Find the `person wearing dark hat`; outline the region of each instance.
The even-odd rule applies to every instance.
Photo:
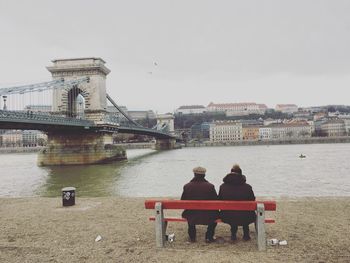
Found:
[[[231,172],[224,177],[223,181],[224,183],[220,186],[219,195],[219,199],[222,200],[251,201],[255,201],[255,196],[251,186],[246,183],[246,177],[242,173],[242,171],[239,165],[234,165],[231,170]],[[234,241],[237,239],[236,234],[237,234],[238,226],[243,226],[243,238],[245,241],[250,240],[249,229],[249,224],[255,222],[256,216],[255,211],[220,211],[220,217],[223,222],[229,224],[231,227],[231,240]]]
[[[194,174],[194,178],[188,183],[184,185],[181,200],[217,200],[218,198],[214,185],[208,182],[205,178],[206,169],[202,167],[197,167],[193,169]],[[187,219],[188,223],[188,232],[191,243],[196,241],[196,225],[207,225],[207,231],[205,236],[205,240],[209,243],[214,241],[215,230],[217,223],[215,222],[219,217],[219,211],[197,210],[183,210],[182,217]]]
[[[242,176],[242,178],[244,181],[245,183],[246,181],[246,176],[242,174],[242,171],[239,165],[237,164],[235,164],[231,169],[231,173],[236,173]]]

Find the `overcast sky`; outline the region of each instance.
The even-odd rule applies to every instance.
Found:
[[[183,105],[232,102],[251,102],[264,103],[271,108],[280,103],[294,103],[300,106],[335,104],[350,104],[350,1],[345,0],[313,1],[280,0],[272,1],[254,0],[240,1],[168,0],[112,1],[65,0],[55,1],[46,0],[35,1],[0,0],[0,87],[21,83],[32,83],[49,80],[51,76],[45,67],[51,64],[51,59],[78,57],[102,57],[111,71],[107,79],[107,91],[119,105],[125,105],[130,109],[151,109],[159,113],[170,112]]]

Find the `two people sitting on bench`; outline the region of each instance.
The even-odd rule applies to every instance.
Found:
[[[231,173],[227,174],[223,179],[224,183],[220,187],[219,195],[217,195],[214,185],[208,182],[205,178],[206,169],[202,167],[197,167],[193,169],[194,177],[190,182],[185,185],[182,193],[181,200],[219,200],[254,201],[255,197],[252,188],[249,184],[246,184],[246,178],[242,173],[242,171],[239,165],[234,165],[231,170]],[[188,210],[184,210],[182,217],[187,219],[188,223],[188,233],[190,238],[190,242],[196,242],[196,225],[207,225],[206,240],[209,243],[215,241],[214,236],[217,223],[215,221],[220,218],[225,223],[229,224],[231,227],[231,240],[235,242],[238,226],[243,226],[243,240],[250,240],[249,229],[249,224],[255,221],[256,216],[254,211],[226,211]]]

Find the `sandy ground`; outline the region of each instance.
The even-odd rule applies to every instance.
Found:
[[[251,241],[245,242],[241,240],[241,230],[239,230],[239,240],[235,245],[228,242],[220,244],[205,244],[204,239],[205,227],[198,227],[198,243],[187,243],[186,223],[169,223],[168,232],[175,233],[177,239],[172,243],[168,243],[166,248],[162,249],[155,248],[154,222],[148,221],[148,217],[153,215],[153,211],[144,209],[144,198],[77,198],[75,207],[62,208],[60,198],[0,198],[0,262],[192,262],[346,262],[350,262],[350,196],[342,198],[317,198],[277,199],[277,211],[266,215],[276,219],[277,223],[267,225],[267,238],[287,239],[288,246],[269,246],[266,252],[257,252],[255,230],[251,227]],[[223,223],[217,226],[216,235],[229,239],[229,227]],[[103,236],[100,242],[94,242],[97,235]],[[181,211],[173,211],[170,215],[179,215]]]

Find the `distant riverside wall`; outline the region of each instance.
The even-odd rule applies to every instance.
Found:
[[[155,147],[155,143],[153,142],[143,142],[141,143],[124,143],[116,144],[116,145],[124,147],[126,149],[144,149],[153,148]]]
[[[345,136],[347,137],[316,137],[300,139],[279,140],[253,141],[248,141],[226,142],[213,142],[207,141],[199,143],[200,142],[187,143],[182,146],[187,147],[199,147],[222,146],[238,146],[261,145],[273,145],[296,144],[307,144],[330,143],[350,143],[350,136]]]
[[[302,144],[307,144],[330,143],[350,143],[350,135],[345,137],[331,137],[333,138],[325,137],[315,137],[304,139],[282,140],[256,141],[250,141],[228,142],[213,142],[207,141],[199,143],[200,142],[196,142],[181,144],[182,147],[200,147],[223,146],[238,146],[261,145],[267,145]],[[7,147],[5,148],[0,148],[0,154],[13,153],[33,153],[38,152],[44,147]],[[126,149],[150,149],[155,147],[155,142],[146,142],[144,143],[125,143],[115,144],[115,145],[124,147]]]
[[[35,153],[40,151],[40,150],[44,148],[45,147],[5,147],[1,148],[0,146],[0,154],[15,153]],[[126,149],[143,149],[154,148],[155,144],[156,143],[151,142],[149,143],[129,143],[115,144],[115,145],[124,147]]]
[[[33,153],[38,152],[45,147],[2,147],[4,148],[0,148],[0,154],[11,153]]]

